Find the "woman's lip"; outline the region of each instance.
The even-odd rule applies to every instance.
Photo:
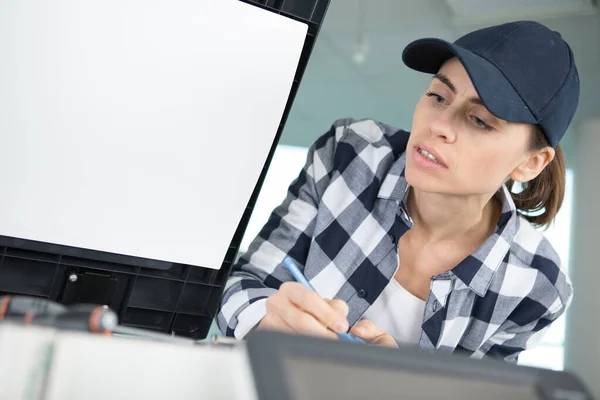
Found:
[[[440,164],[447,168],[447,165],[445,161],[438,152],[434,149],[426,147],[426,146],[419,145],[415,147],[417,150],[421,149],[426,151],[434,156]]]
[[[417,165],[425,169],[434,170],[447,169],[447,167],[424,156],[419,152],[419,147],[415,147],[413,151],[413,159]]]

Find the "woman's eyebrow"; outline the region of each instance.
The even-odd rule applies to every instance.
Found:
[[[441,73],[439,73],[435,75],[434,74],[433,78],[438,80],[444,84],[455,94],[457,93],[456,88],[454,85],[447,76]],[[468,99],[469,102],[480,105],[485,107],[485,106],[482,101],[479,97],[472,97]]]
[[[457,94],[456,89],[454,85],[447,76],[441,73],[438,73],[433,76],[433,79],[436,79],[445,84],[452,92],[452,93]]]

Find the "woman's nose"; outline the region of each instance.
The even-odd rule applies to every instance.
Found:
[[[433,119],[430,124],[430,132],[434,135],[441,137],[444,141],[449,142],[454,142],[456,139],[456,133],[453,126],[452,121],[452,116],[450,110],[444,110]]]

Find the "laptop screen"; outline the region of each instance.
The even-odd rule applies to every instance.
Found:
[[[498,399],[531,400],[538,399],[534,387],[522,383],[474,380],[446,375],[442,376],[430,373],[415,372],[405,369],[394,369],[378,367],[371,365],[362,366],[358,363],[341,362],[334,359],[320,359],[309,357],[289,356],[285,361],[286,376],[294,400],[323,399],[341,399],[345,400],[362,399],[442,399],[447,400],[480,399],[493,400]]]

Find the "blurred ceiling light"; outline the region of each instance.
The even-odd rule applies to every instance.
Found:
[[[509,20],[523,20],[527,19],[538,20],[548,18],[595,15],[598,11],[597,4],[597,0],[445,0],[455,25],[465,25],[487,23],[503,22]]]
[[[365,34],[365,27],[366,15],[367,9],[365,0],[359,0],[358,4],[357,15],[357,26],[356,24],[357,35],[353,50],[352,57],[353,60],[356,64],[361,65],[366,61],[369,51],[369,46],[368,41]]]
[[[369,46],[367,41],[365,37],[360,37],[355,44],[354,49],[352,56],[353,61],[358,65],[362,65],[366,61],[369,51]]]

